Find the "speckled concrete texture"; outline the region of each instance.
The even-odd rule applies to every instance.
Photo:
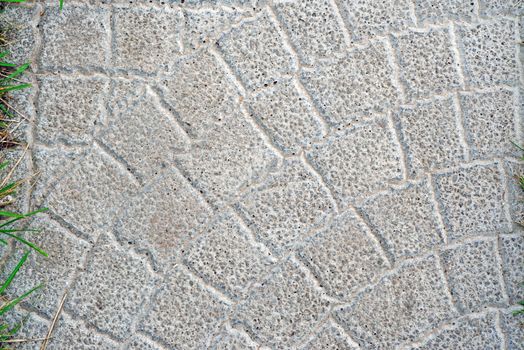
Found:
[[[524,230],[515,223],[524,217],[523,195],[513,177],[524,172],[524,163],[511,141],[523,143],[524,110],[522,56],[524,4],[518,0],[305,0],[283,1],[231,0],[66,0],[62,13],[54,0],[13,8],[21,28],[14,58],[33,62],[29,78],[35,87],[14,100],[30,121],[20,132],[30,146],[22,168],[38,176],[34,186],[26,187],[18,204],[23,210],[46,205],[50,210],[33,223],[46,229],[32,238],[50,253],[48,260],[34,256],[21,273],[11,293],[22,292],[36,281],[46,282],[46,288],[23,304],[11,318],[19,319],[30,313],[21,335],[32,339],[44,336],[64,292],[69,293],[49,350],[115,349],[128,350],[211,349],[524,349],[524,330],[510,314],[515,302],[524,297]],[[23,343],[17,349],[38,349],[38,343]],[[15,256],[0,263],[13,267]]]

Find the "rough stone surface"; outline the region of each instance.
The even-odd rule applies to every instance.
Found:
[[[514,44],[516,39],[515,35],[516,29],[516,21],[504,19],[480,24],[459,26],[458,31],[460,48],[463,54],[465,78],[467,85],[483,87],[495,84],[516,84],[519,80],[519,69],[517,65],[517,56]]]
[[[504,189],[502,175],[497,163],[485,165],[474,165],[437,175],[435,181],[436,192],[443,218],[448,234],[448,239],[453,240],[467,236],[480,235],[495,235],[508,230],[508,224],[504,208]]]
[[[411,348],[412,349],[440,350],[449,349],[455,349],[459,350],[466,349],[495,349],[500,348],[502,341],[501,335],[497,330],[497,316],[493,311],[479,316],[467,316],[455,321],[450,325],[441,331],[425,340],[422,345]]]
[[[384,243],[385,247],[395,260],[404,258],[413,257],[442,243],[442,231],[438,223],[436,205],[432,198],[427,181],[417,183],[409,184],[405,187],[388,191],[366,201],[361,208],[372,229]]]
[[[405,85],[406,95],[410,100],[414,100],[418,98],[425,98],[433,94],[438,94],[449,90],[459,86],[458,65],[456,61],[452,50],[449,29],[432,29],[427,32],[410,31],[406,34],[399,35],[394,37],[393,43],[398,55],[398,60],[400,67],[400,74],[401,82]]]
[[[458,247],[444,250],[441,254],[442,263],[444,271],[447,276],[448,282],[452,297],[458,309],[464,312],[472,312],[479,311],[488,306],[504,305],[504,293],[502,283],[502,276],[497,259],[497,248],[496,241],[477,241],[470,243],[466,243]]]
[[[446,290],[445,283],[434,256],[428,256],[419,261],[404,264],[396,271],[383,277],[379,283],[363,291],[352,302],[349,306],[338,307],[335,311],[336,318],[355,341],[363,348],[393,348],[403,343],[412,342],[426,332],[438,326],[455,315],[450,298]],[[413,281],[417,281],[415,286]]]
[[[127,349],[139,350],[211,349],[522,349],[522,327],[510,313],[523,297],[524,230],[517,222],[524,220],[524,193],[515,178],[524,174],[521,152],[509,142],[522,144],[524,135],[524,92],[522,70],[523,7],[519,0],[110,0],[66,0],[61,13],[55,0],[40,0],[10,7],[0,17],[16,27],[7,46],[15,62],[33,62],[28,73],[19,79],[33,83],[33,89],[13,93],[8,102],[24,115],[24,123],[11,125],[22,146],[12,152],[0,147],[0,160],[21,161],[14,175],[31,177],[8,208],[26,211],[44,206],[50,209],[31,224],[44,232],[24,235],[47,249],[49,259],[32,254],[6,295],[13,297],[41,281],[48,286],[22,303],[6,318],[14,323],[29,315],[20,337],[44,338],[64,291],[69,292],[48,350]],[[16,245],[0,246],[0,277],[6,275],[22,252],[6,256]],[[18,343],[15,349],[36,349],[40,343]]]
[[[397,114],[397,121],[403,145],[406,153],[410,176],[416,176],[435,169],[456,165],[465,159],[464,149],[461,143],[461,137],[459,131],[459,118],[458,113],[451,97],[446,99],[439,99],[429,102],[419,102],[413,107],[402,107]]]

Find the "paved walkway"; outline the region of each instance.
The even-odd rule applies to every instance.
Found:
[[[303,0],[269,3],[245,0],[127,1],[67,1],[61,14],[56,1],[16,9],[18,21],[32,24],[22,29],[15,55],[32,59],[34,90],[20,97],[19,107],[33,122],[23,131],[31,146],[24,167],[39,176],[36,185],[26,191],[20,205],[27,207],[48,206],[51,210],[34,224],[45,228],[45,233],[34,237],[52,256],[48,259],[34,259],[18,279],[18,291],[23,291],[38,281],[47,281],[47,288],[18,311],[20,315],[33,311],[22,336],[43,337],[64,292],[69,291],[50,349],[399,349],[523,349],[524,328],[509,313],[512,305],[524,295],[518,284],[524,280],[524,233],[514,222],[524,217],[523,197],[512,176],[524,172],[524,166],[510,140],[523,143],[522,50],[524,4],[518,0],[397,0]],[[37,349],[37,344],[26,344],[18,348]]]

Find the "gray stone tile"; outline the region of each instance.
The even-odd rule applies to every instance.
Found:
[[[339,328],[341,328],[333,322],[329,321],[321,328],[319,332],[302,347],[299,349],[304,350],[313,350],[317,349],[336,350],[354,350],[359,349],[351,343]]]
[[[203,234],[193,240],[185,250],[184,259],[185,263],[206,281],[232,298],[239,298],[245,295],[246,290],[249,286],[268,273],[274,262],[271,258],[271,253],[261,247],[251,240],[247,229],[240,224],[236,216],[229,212],[220,216],[210,224]]]
[[[404,343],[412,342],[425,333],[455,316],[442,275],[438,270],[436,259],[433,255],[418,261],[406,263],[393,273],[387,275],[376,285],[364,291],[348,306],[335,309],[336,318],[353,339],[362,348],[389,349],[394,348]],[[418,281],[415,286],[413,281]]]
[[[139,321],[139,329],[155,338],[157,338],[170,347],[178,349],[196,349],[207,348],[211,340],[211,336],[225,319],[230,306],[211,292],[203,287],[190,276],[175,267],[164,282],[153,300],[151,311]]]
[[[126,339],[130,333],[132,323],[142,308],[144,302],[154,289],[154,280],[147,268],[145,261],[132,257],[122,248],[111,242],[108,235],[102,234],[95,246],[90,252],[84,270],[80,272],[72,287],[64,308],[69,312],[82,318],[88,323],[120,340]]]
[[[393,37],[393,43],[397,53],[398,63],[400,66],[400,78],[405,87],[406,95],[409,100],[415,100],[421,98],[426,98],[434,94],[439,94],[460,86],[459,74],[459,64],[453,54],[450,34],[448,29],[431,29],[427,32],[410,31],[404,34]]]
[[[393,68],[390,64],[387,52],[383,43],[373,42],[362,48],[353,49],[341,58],[336,58],[331,61],[323,61],[314,66],[312,70],[302,70],[301,79],[305,87],[312,96],[315,103],[328,122],[334,125],[347,125],[358,120],[361,115],[374,111],[384,111],[396,105],[399,99],[398,92],[393,83]]]
[[[289,348],[300,339],[309,334],[312,328],[324,318],[328,311],[328,302],[322,298],[320,291],[314,286],[314,282],[292,261],[286,260],[282,266],[275,270],[273,275],[254,289],[249,297],[239,305],[232,319],[233,326],[242,328],[256,341],[267,346],[279,348]]]
[[[521,235],[513,237],[501,237],[500,240],[502,263],[504,278],[509,298],[512,305],[524,299],[524,287],[522,284],[524,281],[524,273],[522,266],[524,263],[524,255],[522,254],[524,251],[524,236]]]
[[[43,14],[40,25],[42,29],[42,39],[45,44],[40,55],[39,62],[44,68],[77,67],[105,67],[109,64],[108,59],[110,48],[110,13],[107,9],[73,5],[67,6],[61,11],[53,3]]]
[[[109,84],[107,79],[100,77],[78,78],[62,76],[53,76],[39,79],[39,93],[37,102],[37,120],[36,124],[38,140],[50,144],[64,142],[70,144],[89,143],[92,139],[92,135],[96,127],[105,120],[104,99],[108,92]]]
[[[263,128],[266,133],[270,136],[274,144],[287,154],[297,154],[303,148],[310,146],[312,142],[319,141],[323,135],[323,128],[321,123],[315,115],[314,108],[305,97],[297,88],[292,80],[285,79],[274,82],[272,87],[262,91],[245,102],[251,114]]]
[[[51,350],[70,349],[87,350],[91,349],[110,350],[116,349],[120,344],[117,342],[106,336],[96,332],[86,326],[83,322],[72,318],[66,314],[62,314],[57,323],[53,338],[49,342],[48,349]]]
[[[180,126],[175,122],[174,117],[160,107],[154,96],[150,93],[145,93],[127,110],[123,111],[117,116],[112,117],[108,127],[100,134],[99,139],[118,156],[122,158],[134,173],[142,179],[151,180],[160,170],[173,166],[177,154],[187,152],[190,143]]]
[[[240,22],[244,16],[248,15],[247,11],[243,11],[236,8],[229,10],[213,8],[207,9],[188,9],[183,12],[183,29],[182,42],[184,46],[184,52],[190,52],[215,43],[223,33],[231,29],[232,26]]]
[[[74,167],[78,159],[85,157],[89,150],[87,148],[80,146],[64,148],[60,147],[47,147],[39,145],[33,147],[32,152],[33,164],[33,168],[36,174],[36,179],[31,198],[33,206],[38,207],[42,204],[45,198],[59,181]]]
[[[149,73],[168,70],[171,66],[180,50],[178,43],[179,37],[180,15],[179,11],[171,11],[166,8],[161,10],[137,8],[116,8],[113,15],[114,29],[113,58],[113,64],[119,68],[142,71]]]
[[[389,1],[378,2],[371,0],[363,0],[359,1],[347,0],[340,0],[340,5],[351,31],[352,31],[354,40],[359,40],[372,38],[378,35],[382,35],[391,31],[401,31],[414,24],[411,16],[410,9],[411,5],[409,0],[400,0],[395,2]]]
[[[163,350],[163,348],[159,346],[152,341],[147,338],[147,337],[135,334],[132,338],[131,342],[127,345],[126,349],[129,350]]]
[[[135,249],[139,252],[148,252],[155,263],[155,268],[165,271],[169,270],[175,260],[180,254],[184,242],[198,233],[204,228],[204,224],[212,217],[213,213],[204,200],[177,171],[167,171],[154,180],[129,201],[116,221],[114,231],[117,238],[122,244]]]
[[[479,0],[479,11],[481,16],[492,17],[496,17],[502,15],[511,15],[516,16],[524,14],[524,9],[521,2],[518,0]]]
[[[380,241],[384,242],[384,247],[392,255],[395,260],[417,256],[421,253],[431,249],[442,243],[442,233],[437,220],[436,207],[431,195],[430,189],[426,181],[417,182],[398,189],[392,189],[386,192],[366,201],[361,208],[372,229],[378,236]]]
[[[284,46],[283,38],[276,29],[275,25],[266,12],[253,21],[245,22],[239,27],[234,29],[220,38],[217,44],[227,61],[248,89],[254,89],[271,83],[280,76],[292,73],[295,67],[295,63],[290,51]]]
[[[415,0],[415,10],[418,21],[422,23],[441,23],[451,19],[452,20],[471,21],[475,19],[476,15],[475,3],[473,1],[455,0]]]
[[[328,0],[306,0],[308,1],[290,2],[283,2],[276,5],[276,11],[279,18],[283,23],[292,43],[296,48],[303,62],[308,63],[314,62],[316,58],[324,58],[340,52],[345,48],[344,38],[342,33],[342,29],[336,19],[335,11]]]
[[[317,144],[307,153],[307,157],[312,164],[319,172],[327,184],[331,188],[336,199],[344,206],[350,201],[356,199],[361,199],[371,193],[385,188],[386,182],[402,179],[403,174],[400,147],[395,139],[394,133],[388,124],[387,119],[380,117],[374,120],[360,124],[328,138],[321,144]]]
[[[472,25],[457,26],[457,32],[459,44],[459,48],[462,52],[466,84],[473,86],[483,87],[498,84],[508,84],[512,85],[517,83],[519,78],[519,73],[515,45],[516,35],[515,37],[516,25],[515,21],[507,19],[503,19],[495,21]],[[482,45],[478,44],[482,41]]]
[[[517,140],[517,127],[514,122],[516,113],[515,100],[514,92],[511,90],[501,89],[495,92],[480,93],[472,94],[464,93],[460,95],[461,105],[464,118],[466,137],[474,158],[484,158],[501,157],[509,155],[519,156],[519,151],[511,142]]]
[[[244,334],[233,329],[231,330],[225,330],[220,333],[216,338],[212,344],[210,349],[217,350],[254,350],[259,349],[259,346],[251,340]]]
[[[422,345],[409,348],[412,349],[438,350],[451,349],[463,350],[486,349],[501,349],[502,338],[497,329],[497,317],[495,312],[491,312],[484,314],[464,317],[452,322],[449,328],[445,328],[439,332],[431,336],[424,341]]]
[[[497,245],[495,240],[488,241],[477,241],[469,243],[465,243],[460,246],[443,250],[441,254],[442,263],[444,271],[447,276],[448,282],[452,297],[458,309],[462,312],[478,312],[489,306],[502,306],[505,302],[504,293],[502,283],[502,273],[499,268],[499,264],[497,258]]]
[[[176,61],[174,73],[162,80],[161,88],[163,92],[163,97],[177,116],[181,125],[192,138],[199,139],[205,139],[218,132],[229,127],[233,119],[238,117],[238,93],[224,69],[213,55],[204,51],[200,51]]]
[[[7,42],[3,49],[9,51],[9,55],[7,57],[10,62],[17,64],[23,64],[32,60],[34,56],[36,48],[36,42],[37,38],[36,33],[36,25],[33,20],[34,15],[42,9],[38,5],[31,8],[11,6],[0,14],[0,20],[4,25],[5,29],[4,30],[3,36],[6,36]]]
[[[336,217],[327,228],[306,241],[304,247],[299,250],[298,256],[310,269],[316,278],[329,295],[344,300],[349,300],[357,290],[373,282],[389,268],[389,264],[385,257],[379,244],[373,237],[368,227],[353,212],[349,212]]]
[[[125,197],[138,190],[138,186],[132,177],[118,164],[111,158],[95,147],[87,156],[76,160],[74,166],[63,176],[50,193],[43,205],[52,209],[52,213],[58,216],[79,231],[89,239],[94,242],[100,233],[107,230],[113,221],[113,217],[121,202]]]
[[[449,240],[453,240],[468,236],[479,235],[494,235],[509,230],[503,207],[504,199],[504,188],[500,172],[496,163],[485,165],[472,165],[449,172],[435,176],[435,185],[437,197]]]
[[[291,160],[284,163],[281,170],[269,174],[262,184],[251,190],[241,197],[236,205],[247,224],[254,232],[257,239],[263,242],[275,252],[279,254],[292,247],[298,242],[307,237],[312,229],[321,224],[334,212],[335,204],[329,195],[328,191],[314,175],[311,171],[307,169],[301,161]],[[311,203],[316,203],[312,207]]]
[[[410,176],[416,177],[436,169],[457,165],[465,159],[465,152],[459,131],[459,114],[454,105],[453,97],[438,99],[428,102],[418,102],[412,107],[402,107],[396,115],[397,124],[400,130],[400,134],[406,153]]]

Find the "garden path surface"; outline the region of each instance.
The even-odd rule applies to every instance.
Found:
[[[21,25],[20,44],[13,49],[18,60],[32,60],[32,91],[18,94],[17,106],[31,122],[21,130],[30,145],[21,168],[38,176],[36,183],[24,193],[20,205],[26,209],[45,206],[51,209],[33,224],[46,230],[32,238],[50,253],[50,258],[35,257],[19,276],[14,293],[22,292],[42,280],[47,288],[23,305],[17,315],[31,314],[21,336],[32,338],[44,337],[64,292],[68,294],[49,349],[415,349],[523,349],[523,327],[509,312],[523,294],[518,284],[523,281],[524,233],[515,222],[524,218],[523,197],[513,176],[524,171],[519,152],[509,141],[523,142],[523,86],[521,48],[524,4],[517,0],[419,0],[203,1],[66,1],[63,13],[56,2],[35,3],[12,9]],[[17,348],[37,349],[39,344],[26,342]]]

